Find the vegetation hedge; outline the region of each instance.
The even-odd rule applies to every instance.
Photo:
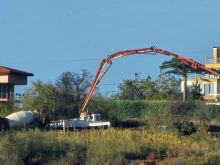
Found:
[[[119,120],[135,118],[138,119],[144,118],[146,115],[150,116],[154,115],[153,116],[157,115],[162,111],[169,109],[170,101],[162,100],[157,100],[153,101],[143,100],[134,101],[124,100],[114,100],[113,99],[113,104],[108,104],[106,103],[105,106],[111,105],[111,107],[106,108],[111,111],[114,116],[114,118]],[[209,118],[209,120],[213,120],[214,119],[220,121],[220,106],[216,105],[217,106],[206,106],[204,101],[194,101],[195,104],[197,108],[195,110],[196,114],[194,114],[203,117]],[[111,101],[112,103],[112,100],[106,100],[106,102],[107,102]]]
[[[101,99],[97,98],[99,99],[93,99],[90,105],[89,110],[90,113],[98,113],[103,114],[103,116],[107,120],[111,119],[112,120],[121,120],[134,118],[139,119],[145,118],[145,116],[154,116],[158,115],[161,111],[166,111],[164,110],[169,109],[169,106],[172,101],[166,100],[139,100],[135,101],[125,100],[103,99],[105,98]],[[220,121],[220,106],[218,105],[206,106],[204,101],[193,101],[196,105],[197,109],[195,110],[197,111],[195,115],[200,116],[200,118],[204,118],[209,120],[213,120],[214,119]],[[3,104],[0,104],[0,116],[6,116],[14,112],[18,111],[23,110],[15,107],[13,102],[9,103]]]
[[[116,116],[120,121],[120,119],[131,118],[143,118],[144,116],[149,114],[152,115],[158,114],[158,112],[160,112],[165,109],[166,106],[168,102],[166,101],[142,101],[144,100],[136,101],[122,101],[116,100],[115,103],[115,110]]]

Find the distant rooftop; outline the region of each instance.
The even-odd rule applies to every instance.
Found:
[[[213,46],[213,48],[220,48],[219,46]]]
[[[16,74],[20,74],[28,76],[34,76],[34,74],[27,72],[15,69],[2,66],[0,66],[0,74],[9,74],[13,73]]]

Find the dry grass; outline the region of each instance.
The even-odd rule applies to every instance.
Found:
[[[27,132],[5,135],[7,136],[1,136],[0,141],[0,160],[1,164],[15,164],[24,162],[24,158],[29,156],[29,162],[37,162],[43,164],[74,164],[93,164],[128,164],[135,160],[144,160],[151,159],[156,162],[160,162],[160,164],[189,164],[194,165],[207,164],[214,160],[217,165],[220,161],[218,157],[220,154],[220,141],[213,141],[202,128],[195,134],[187,137],[184,137],[174,132],[169,131],[162,133],[151,130],[116,129],[112,128],[111,129],[101,130],[85,130],[78,132],[56,132],[52,131],[48,132],[41,132],[37,130],[33,132]],[[13,155],[13,159],[9,159],[10,155]]]
[[[214,155],[220,155],[220,141],[214,141],[207,136],[202,130],[195,134],[187,137],[179,136],[172,132],[160,133],[159,132],[149,133],[149,130],[137,130],[127,129],[123,130],[113,129],[109,129],[107,130],[94,130],[64,134],[63,132],[59,133],[59,136],[63,137],[67,137],[71,140],[84,144],[88,147],[87,153],[88,159],[94,163],[101,162],[116,161],[123,161],[123,158],[132,159],[146,159],[151,155],[149,154],[154,154],[156,159],[163,159],[167,160],[175,158],[174,161],[181,161],[185,161],[182,163],[196,164],[200,164],[205,163],[208,159]]]

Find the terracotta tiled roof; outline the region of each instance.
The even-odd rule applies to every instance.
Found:
[[[26,72],[19,70],[14,69],[2,66],[0,66],[0,74],[10,74],[11,73],[20,74],[28,76],[34,76],[34,74],[27,72]]]

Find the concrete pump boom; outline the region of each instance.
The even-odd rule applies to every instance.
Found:
[[[172,53],[162,49],[159,49],[154,46],[151,46],[153,47],[137,49],[129,50],[122,51],[114,53],[110,55],[105,59],[102,60],[100,65],[98,69],[91,85],[88,93],[85,99],[82,107],[80,111],[80,116],[84,116],[87,115],[86,108],[90,101],[96,87],[102,78],[106,73],[111,66],[112,65],[112,61],[113,59],[125,56],[139,54],[151,54],[156,55],[157,53],[173,57],[178,59],[182,62],[187,65],[191,65],[191,67],[195,69],[200,68],[207,72],[217,76],[220,76],[220,74],[214,70],[212,69],[207,68],[202,64],[191,59]],[[105,71],[104,69],[107,64],[109,65]]]

